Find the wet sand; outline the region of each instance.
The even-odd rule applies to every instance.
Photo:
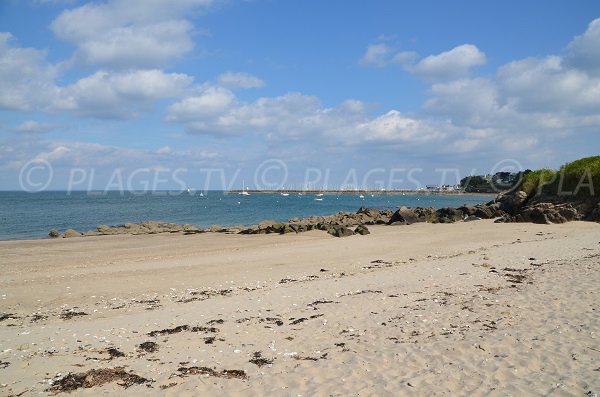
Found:
[[[194,235],[107,236],[50,240],[0,242],[0,394],[25,396],[68,392],[72,395],[270,395],[274,396],[425,395],[578,395],[600,391],[600,344],[597,336],[600,323],[600,224],[576,222],[562,225],[502,224],[480,221],[446,225],[372,226],[370,235],[337,239],[320,231],[283,235],[226,235],[213,233]]]

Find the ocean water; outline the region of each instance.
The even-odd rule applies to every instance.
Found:
[[[321,201],[313,194],[283,196],[279,194],[256,194],[244,196],[216,191],[207,192],[203,197],[196,192],[163,192],[143,193],[114,191],[105,193],[71,192],[41,192],[37,193],[17,192],[0,192],[0,240],[46,238],[50,229],[55,228],[62,232],[69,227],[81,231],[95,230],[98,224],[117,225],[129,222],[136,223],[146,220],[193,224],[202,227],[218,224],[223,226],[255,224],[265,219],[284,221],[290,218],[333,214],[339,211],[355,212],[361,206],[396,209],[401,206],[417,207],[452,207],[489,201],[490,197],[482,197],[462,195],[429,195],[423,194],[407,195],[377,194],[373,196],[365,194],[363,199],[357,194],[324,194]]]

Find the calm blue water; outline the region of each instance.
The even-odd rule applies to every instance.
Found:
[[[445,195],[366,195],[363,200],[358,195],[324,195],[322,201],[315,201],[315,195],[303,195],[291,194],[287,197],[276,194],[256,194],[248,196],[218,192],[208,192],[203,198],[197,193],[155,193],[109,192],[102,195],[84,192],[42,192],[38,193],[16,192],[0,192],[0,240],[45,238],[50,229],[55,228],[62,232],[68,228],[84,231],[94,230],[98,224],[116,225],[130,222],[135,223],[146,220],[193,224],[204,228],[216,224],[226,226],[242,224],[247,225],[254,224],[266,219],[284,221],[290,218],[314,215],[327,215],[342,211],[354,212],[361,206],[393,209],[401,206],[452,207],[489,201],[487,197]]]

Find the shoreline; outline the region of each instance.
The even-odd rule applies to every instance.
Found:
[[[524,223],[497,224],[487,220],[449,224],[420,223],[402,227],[371,225],[372,234],[339,239],[316,230],[298,234],[245,236],[209,233],[186,236],[175,234],[88,237],[84,239],[15,241],[0,242],[0,376],[7,380],[0,387],[0,394],[47,395],[61,390],[66,374],[99,374],[109,370],[113,374],[73,394],[133,396],[162,393],[185,396],[202,395],[378,395],[471,394],[547,395],[555,392],[578,395],[600,388],[595,371],[598,355],[590,347],[598,344],[594,332],[600,325],[596,307],[600,291],[598,224],[587,222],[547,225]],[[140,380],[125,389],[126,379]]]
[[[358,195],[362,194],[375,195],[437,195],[484,197],[495,197],[500,193],[484,193],[455,191],[430,191],[408,190],[391,190],[387,191],[373,190],[297,190],[293,189],[269,190],[254,190],[249,189],[245,190],[248,194],[290,194],[315,195],[319,194],[328,195]],[[224,194],[240,194],[244,191],[240,189],[235,189],[224,192]]]

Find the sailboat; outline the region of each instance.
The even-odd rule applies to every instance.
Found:
[[[281,193],[281,196],[289,196],[289,193]]]
[[[251,194],[247,191],[247,187],[245,187],[245,182],[244,180],[242,186],[242,190],[239,194],[239,195],[248,196]]]

